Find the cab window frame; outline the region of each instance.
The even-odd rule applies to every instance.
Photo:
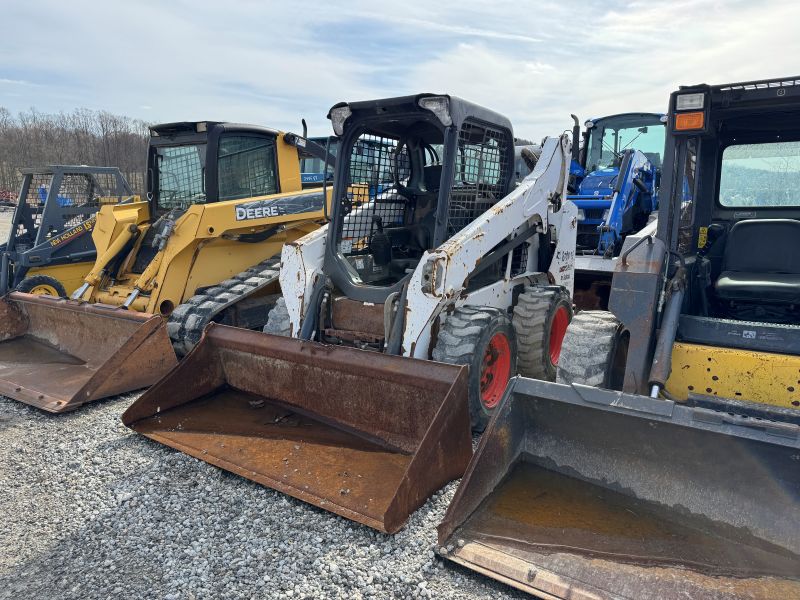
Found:
[[[232,130],[222,132],[217,141],[216,162],[215,166],[216,176],[216,202],[236,201],[252,197],[267,196],[281,193],[278,153],[278,136],[270,133]],[[274,190],[263,193],[230,196],[223,193],[223,182],[225,178],[221,164],[223,159],[234,154],[223,156],[222,152],[226,142],[235,138],[242,139],[264,140],[265,144],[240,151],[244,152],[265,147],[272,148],[271,165],[274,182]]]
[[[772,138],[766,138],[762,135],[756,136],[738,136],[734,138],[730,138],[719,145],[716,169],[714,196],[714,205],[717,211],[745,212],[800,211],[800,196],[796,204],[790,205],[758,205],[754,204],[738,205],[723,204],[721,200],[722,182],[722,171],[725,151],[732,146],[748,146],[771,143],[781,143],[794,142],[800,146],[800,135],[794,135],[784,136],[789,139],[776,140]]]

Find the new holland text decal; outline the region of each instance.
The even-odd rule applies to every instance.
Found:
[[[49,240],[52,247],[56,247],[85,233],[92,230],[96,221],[96,217],[93,216],[77,226]]]
[[[324,197],[322,193],[314,193],[270,199],[258,200],[242,204],[235,207],[236,221],[250,220],[321,211],[323,209]]]

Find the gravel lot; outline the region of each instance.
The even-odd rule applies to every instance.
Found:
[[[74,413],[53,416],[0,396],[0,600],[26,598],[46,599],[139,598],[182,599],[219,598],[446,598],[481,599],[528,598],[506,587],[434,556],[437,527],[455,491],[453,482],[415,513],[402,531],[393,536],[387,536],[231,474],[134,434],[118,418],[138,394],[130,394],[82,407]],[[12,212],[0,211],[0,242],[6,239]]]
[[[84,406],[74,413],[52,416],[0,396],[0,598],[153,598],[176,599],[207,598],[406,598],[416,597],[497,599],[527,597],[495,582],[435,557],[436,529],[457,486],[452,483],[413,515],[408,525],[395,536],[387,536],[231,474],[134,434],[123,426],[118,417],[137,396],[132,394]]]

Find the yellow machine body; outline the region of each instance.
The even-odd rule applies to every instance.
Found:
[[[198,342],[204,324],[229,307],[237,325],[252,326],[240,312],[266,314],[267,295],[279,291],[276,265],[249,271],[279,254],[283,245],[317,229],[326,219],[329,198],[321,189],[303,190],[299,165],[300,149],[306,146],[293,135],[273,131],[279,193],[260,196],[246,196],[257,184],[261,163],[248,162],[243,173],[253,179],[241,182],[244,198],[209,202],[188,200],[177,209],[164,206],[154,215],[156,201],[135,200],[99,208],[91,235],[98,255],[93,266],[84,263],[41,269],[63,282],[68,290],[77,289],[69,300],[16,292],[0,299],[0,339],[0,393],[51,412],[63,412],[100,398],[152,385],[177,363],[176,356]],[[224,299],[218,295],[195,312],[196,304],[185,303],[201,289],[221,288],[225,287]],[[166,320],[181,304],[184,321],[170,324],[175,334],[171,339]],[[218,311],[205,310],[212,304]],[[191,333],[185,327],[191,321]]]
[[[83,279],[93,266],[92,262],[85,261],[73,263],[30,268],[27,273],[28,277],[40,276],[40,275],[53,277],[63,285],[68,295],[71,294],[83,283]],[[36,290],[30,292],[36,294]]]
[[[740,399],[787,408],[796,408],[800,406],[800,357],[781,354],[677,342],[673,346],[671,374],[665,388],[675,400],[685,401],[689,394],[710,395],[733,399]]]
[[[190,206],[176,221],[174,230],[163,250],[157,253],[146,269],[149,273],[136,273],[131,270],[148,229],[152,224],[151,205],[145,201],[102,207],[97,216],[97,221],[92,235],[97,249],[98,261],[85,280],[91,284],[80,300],[120,307],[138,286],[142,293],[129,307],[134,310],[167,316],[180,304],[195,294],[195,290],[219,283],[270,257],[279,254],[284,243],[298,239],[319,227],[327,213],[327,208],[321,205],[318,211],[237,220],[237,207],[259,201],[274,201],[303,194],[319,194],[320,190],[303,191],[297,149],[283,141],[283,133],[277,139],[277,161],[281,193]],[[115,273],[103,274],[105,253],[134,227],[137,231],[133,248]],[[243,243],[237,237],[261,233],[270,229],[275,231],[261,242]]]

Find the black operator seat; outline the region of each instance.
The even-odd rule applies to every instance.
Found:
[[[753,219],[738,222],[732,227],[727,237],[723,254],[722,271],[715,284],[716,295],[722,300],[736,303],[761,304],[800,304],[800,221],[789,219]]]

